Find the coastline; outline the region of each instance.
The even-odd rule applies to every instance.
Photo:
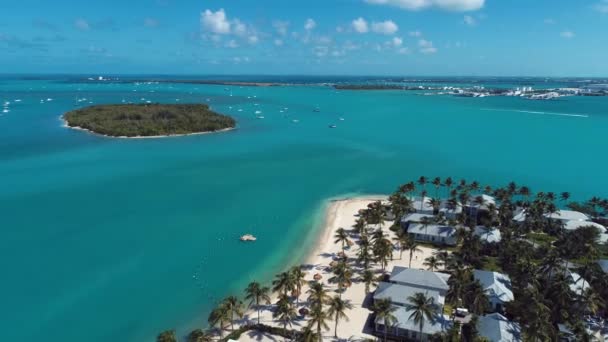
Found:
[[[163,135],[153,136],[135,136],[131,137],[127,136],[112,136],[95,132],[91,130],[78,126],[70,126],[62,114],[59,118],[62,122],[62,127],[79,131],[81,131],[101,137],[121,139],[152,139],[173,138],[200,135],[219,133],[231,131],[237,129],[237,127],[232,127],[214,131],[202,132],[198,132],[182,134]]]
[[[305,274],[305,282],[311,282],[317,274],[321,276],[319,282],[324,284],[331,296],[337,295],[338,286],[328,281],[333,275],[329,267],[331,262],[337,260],[338,256],[342,251],[342,245],[334,243],[334,234],[340,228],[346,229],[351,240],[356,242],[358,237],[352,230],[360,209],[367,208],[368,204],[379,200],[384,201],[388,200],[388,195],[364,195],[341,198],[332,198],[327,201],[323,211],[324,215],[315,234],[316,238],[311,240],[311,248],[300,260]],[[365,294],[365,285],[361,282],[359,274],[355,273],[352,285],[342,294],[342,298],[350,302],[354,307],[347,312],[349,320],[340,322],[338,329],[339,340],[334,338],[334,326],[330,324],[331,328],[323,331],[323,341],[337,341],[349,338],[353,339],[374,338],[364,328],[371,312],[364,304],[368,295]],[[395,266],[410,267],[409,253],[404,253],[400,258],[400,251],[396,248],[393,252],[393,259],[389,261],[386,270],[382,270],[378,264],[371,265],[373,271],[377,276],[389,271]],[[432,255],[436,249],[424,246],[420,246],[418,251],[414,253],[411,262],[411,268],[426,269],[424,262],[425,258]],[[269,334],[255,331],[250,331],[240,335],[239,342],[269,342],[276,341],[277,337]],[[261,323],[271,326],[282,327],[273,317],[269,307],[265,307],[261,314]],[[257,311],[248,309],[239,324],[257,321]],[[296,310],[306,306],[307,298],[307,285],[299,296],[299,305],[296,306]],[[344,249],[346,256],[353,264],[356,259],[357,247]],[[397,235],[388,229],[393,221],[384,221],[383,229],[388,239],[393,239]],[[302,327],[308,323],[308,317],[300,318],[294,323],[294,327]],[[274,292],[271,296],[271,303],[276,303],[278,297]],[[376,229],[379,225],[369,225],[369,229]]]

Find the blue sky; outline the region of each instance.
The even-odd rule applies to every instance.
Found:
[[[586,76],[608,76],[608,0],[271,0],[92,0],[18,1],[0,1],[0,11],[4,14],[0,24],[0,73],[147,73],[170,74],[285,74],[406,75]]]

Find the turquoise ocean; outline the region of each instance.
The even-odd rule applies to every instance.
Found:
[[[0,79],[0,106],[7,102],[8,113],[0,113],[0,281],[1,304],[0,329],[5,341],[59,341],[64,342],[153,341],[159,331],[176,327],[181,336],[194,327],[204,327],[208,312],[216,301],[229,294],[240,294],[249,280],[267,281],[276,273],[299,261],[313,245],[327,199],[352,195],[390,193],[401,183],[423,176],[475,180],[488,185],[503,185],[512,180],[545,191],[570,191],[577,200],[595,195],[608,196],[607,151],[608,97],[570,97],[552,101],[536,101],[507,97],[466,98],[447,96],[422,96],[417,92],[389,91],[339,91],[323,86],[249,87],[182,84],[85,83],[64,79],[4,78]],[[224,133],[161,139],[112,139],[62,127],[61,114],[82,105],[123,102],[203,103],[238,120],[238,130]],[[258,236],[256,244],[241,244],[237,238],[246,232]]]

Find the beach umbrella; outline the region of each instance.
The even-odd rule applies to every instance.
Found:
[[[328,265],[331,267],[335,267],[339,264],[338,263],[337,261],[333,261]]]
[[[305,316],[309,314],[309,310],[308,309],[303,307],[303,309],[302,307],[299,311],[299,313],[301,316]]]
[[[322,279],[322,275],[318,273],[314,275],[313,279],[316,281],[318,281]]]

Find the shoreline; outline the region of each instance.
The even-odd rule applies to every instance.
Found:
[[[214,131],[200,132],[189,133],[181,134],[163,135],[153,136],[112,136],[95,132],[91,130],[78,126],[70,126],[62,114],[59,118],[62,122],[62,127],[78,131],[82,131],[94,135],[107,138],[126,139],[154,139],[173,138],[209,134],[226,132],[236,130],[238,127],[232,127]]]
[[[332,238],[338,227],[336,222],[340,217],[340,209],[348,205],[353,205],[359,202],[372,202],[380,200],[383,201],[388,199],[388,195],[362,195],[360,196],[343,197],[333,198],[328,201],[323,211],[323,220],[320,224],[315,233],[316,237],[313,241],[312,247],[306,252],[301,260],[303,264],[315,264],[319,263],[321,257],[320,254],[329,249],[333,243]],[[349,230],[353,227],[341,227]]]

